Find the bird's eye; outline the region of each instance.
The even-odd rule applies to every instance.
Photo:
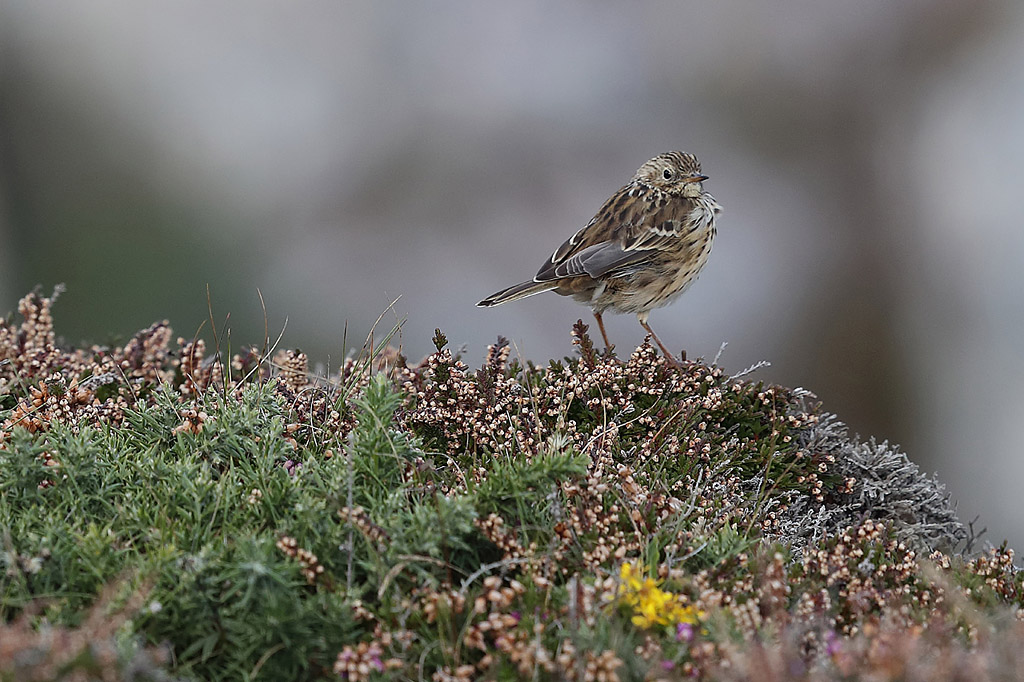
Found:
[[[667,180],[671,180],[673,176],[673,171],[672,173],[671,169],[666,168],[663,172],[663,177]]]

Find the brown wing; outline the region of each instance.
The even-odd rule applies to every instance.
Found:
[[[589,223],[560,246],[540,269],[533,281],[540,282],[585,275],[590,277],[615,276],[617,270],[624,274],[637,268],[654,253],[667,248],[679,238],[684,228],[683,218],[688,210],[689,201],[678,196],[666,202],[663,195],[652,202],[649,195],[653,190],[642,185],[627,185],[614,194]]]

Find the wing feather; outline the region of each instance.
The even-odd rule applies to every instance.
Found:
[[[551,278],[556,279],[586,275],[595,279],[609,274],[616,270],[630,266],[647,259],[650,254],[644,251],[625,252],[619,242],[603,242],[586,248],[575,254],[570,258],[555,266]]]
[[[594,278],[605,276],[615,276],[617,270],[632,270],[657,252],[675,245],[686,230],[685,218],[690,208],[690,202],[677,197],[671,202],[659,192],[643,185],[631,184],[622,188],[609,199],[588,224],[563,243],[537,272],[534,281],[539,282],[583,276]]]

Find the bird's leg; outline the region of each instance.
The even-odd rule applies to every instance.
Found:
[[[682,369],[681,363],[677,360],[661,341],[647,322],[647,316],[642,313],[638,315],[638,320],[641,326],[649,333],[663,353],[667,361],[677,368]]]
[[[604,342],[606,350],[611,348],[605,329],[603,322],[602,316],[601,312],[593,311],[594,316],[596,320]]]

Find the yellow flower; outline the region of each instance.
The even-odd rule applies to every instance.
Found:
[[[646,568],[643,564],[624,563],[619,571],[621,581],[618,592],[619,602],[629,607],[633,612],[631,620],[637,627],[648,628],[658,625],[669,625],[682,623],[696,624],[703,615],[691,606],[683,604],[678,595],[660,588],[661,581],[657,581],[646,575]]]
[[[639,591],[642,584],[638,574],[645,570],[643,565],[638,563],[635,569],[633,563],[623,563],[620,569],[620,577],[623,583],[620,589],[620,594],[626,590]]]

